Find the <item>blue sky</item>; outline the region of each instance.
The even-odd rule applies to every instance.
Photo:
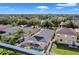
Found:
[[[79,4],[77,3],[0,3],[0,14],[79,14]]]

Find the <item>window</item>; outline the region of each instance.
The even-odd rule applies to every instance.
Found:
[[[57,33],[57,37],[60,37],[59,33],[58,35]]]
[[[34,45],[37,47],[39,47],[39,45],[37,44]]]
[[[73,45],[71,46],[75,46],[75,41],[72,42]]]
[[[63,41],[61,38],[60,41]]]
[[[76,37],[72,36],[73,39]]]
[[[79,43],[79,37],[77,37],[77,43]]]

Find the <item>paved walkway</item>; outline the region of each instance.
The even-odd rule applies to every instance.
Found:
[[[50,55],[50,51],[53,41],[53,37],[51,42],[50,40],[50,43],[47,50],[45,54]],[[52,37],[54,35],[54,31],[53,33]],[[53,54],[55,54],[54,52]]]

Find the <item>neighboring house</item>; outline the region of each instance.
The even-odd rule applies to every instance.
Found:
[[[1,31],[5,31],[7,33],[18,32],[16,31],[20,28],[18,27],[11,27],[9,28],[4,29]]]
[[[77,34],[77,42],[79,46],[79,29],[78,28],[76,29],[75,30]]]
[[[10,25],[4,25],[0,24],[0,34],[9,33],[16,32],[17,31],[19,27],[13,27]]]
[[[71,45],[76,45],[77,39],[77,34],[74,29],[70,28],[61,27],[57,29],[55,34],[56,34],[54,39],[55,39],[56,42],[59,43]]]
[[[76,33],[77,33],[77,37],[79,37],[79,29],[77,29],[79,28],[75,29]]]
[[[26,48],[27,46],[33,49],[37,49],[44,50],[47,48],[50,41],[52,37],[52,30],[48,29],[41,29],[40,31],[28,39],[23,45],[25,45]]]
[[[12,25],[6,25],[0,24],[0,34],[6,33],[5,32],[4,30],[12,27],[10,26]]]

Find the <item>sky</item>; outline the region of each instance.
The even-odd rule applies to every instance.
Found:
[[[77,3],[0,3],[0,14],[79,14],[79,4]]]

